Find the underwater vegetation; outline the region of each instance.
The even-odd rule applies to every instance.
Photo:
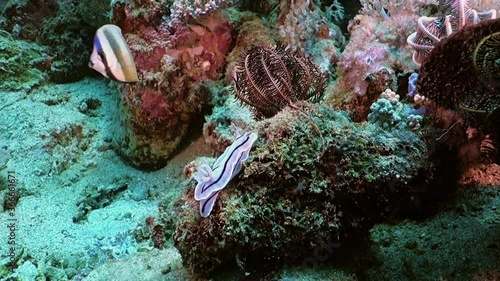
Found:
[[[43,1],[29,0],[27,1],[10,1],[6,4],[5,13],[7,20],[0,23],[2,29],[10,31],[13,37],[17,39],[22,39],[37,43],[45,48],[43,59],[45,67],[44,69],[47,73],[50,81],[60,83],[76,81],[80,79],[85,75],[89,73],[87,65],[90,52],[88,45],[92,40],[92,36],[95,31],[93,27],[88,25],[83,19],[87,17],[84,14],[88,11],[79,6],[77,2],[69,0],[54,1],[56,0]]]
[[[255,127],[259,136],[255,150],[250,154],[247,166],[239,179],[231,181],[221,194],[211,215],[204,219],[197,215],[198,204],[194,201],[192,188],[188,189],[177,207],[178,218],[174,235],[174,244],[180,251],[185,266],[204,276],[208,275],[220,265],[235,258],[241,262],[244,269],[250,272],[266,264],[268,260],[273,260],[273,264],[292,261],[311,250],[310,246],[318,241],[332,239],[340,243],[355,232],[368,227],[383,217],[419,184],[432,179],[432,168],[428,163],[426,145],[410,130],[396,130],[388,132],[370,123],[359,125],[352,122],[346,114],[321,105],[309,105],[304,103],[300,105],[311,113],[325,140],[325,152],[321,156],[320,143],[311,125],[307,126],[307,117],[288,107],[273,117],[258,122]],[[392,199],[395,189],[398,196]]]

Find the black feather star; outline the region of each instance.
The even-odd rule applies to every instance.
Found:
[[[326,75],[322,73],[316,65],[300,50],[293,52],[287,47],[280,46],[276,47],[252,47],[244,56],[238,64],[235,70],[234,83],[234,88],[236,96],[243,102],[253,107],[258,116],[271,117],[280,111],[286,106],[288,106],[306,115],[321,139],[322,145],[322,149],[324,149],[324,138],[318,126],[314,121],[311,115],[297,105],[297,101],[305,101],[318,102],[321,98],[325,89]]]
[[[234,85],[235,93],[240,100],[251,106],[260,114],[266,117],[270,117],[274,115],[286,106],[298,109],[295,103],[298,101],[310,100],[314,102],[319,101],[322,96],[325,86],[326,77],[312,61],[308,58],[300,50],[293,52],[288,48],[281,46],[276,47],[253,47],[249,50],[238,64],[235,70]]]

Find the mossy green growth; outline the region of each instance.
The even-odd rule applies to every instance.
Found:
[[[437,280],[497,280],[500,275],[499,268],[500,251],[498,246],[500,242],[500,188],[496,186],[463,186],[458,189],[455,197],[457,201],[450,201],[440,206],[441,211],[435,216],[424,221],[403,221],[398,223],[380,224],[371,229],[371,250],[372,260],[378,266],[371,266],[367,273],[369,280],[420,280],[424,281]]]
[[[303,111],[286,108],[275,116],[257,123],[255,130],[259,136],[240,176],[233,179],[219,195],[212,214],[207,218],[200,217],[198,213],[199,203],[193,199],[193,188],[189,188],[179,204],[177,225],[174,235],[174,243],[183,257],[184,265],[199,274],[208,275],[218,266],[227,261],[237,260],[239,265],[247,270],[280,264],[284,261],[301,262],[305,253],[309,253],[322,241],[341,241],[355,232],[371,227],[373,223],[382,219],[387,211],[401,207],[403,194],[397,200],[390,200],[390,193],[407,193],[431,175],[427,161],[427,150],[425,144],[412,131],[387,132],[372,124],[367,123],[361,124],[353,123],[345,113],[335,111],[323,105],[310,105],[306,103],[298,103]],[[324,139],[324,144],[314,128],[313,123],[319,128]]]
[[[97,29],[103,25],[111,23],[112,11],[111,0],[80,0],[78,5],[79,11],[82,16],[83,20],[88,24],[96,28]]]
[[[90,73],[90,69],[88,63],[92,49],[92,40],[96,29],[85,22],[78,6],[77,2],[69,0],[61,0],[60,7],[61,8],[56,17],[51,18],[45,21],[40,35],[37,40],[42,44],[48,46],[50,54],[53,62],[49,71],[50,79],[55,82],[64,83],[76,81],[82,78],[86,74]]]
[[[0,30],[0,91],[28,91],[34,86],[39,85],[48,75],[36,67],[44,60],[45,49],[37,44],[19,40],[15,40],[8,32]]]

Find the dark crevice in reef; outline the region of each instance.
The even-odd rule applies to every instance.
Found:
[[[205,121],[205,116],[211,115],[213,107],[205,104],[200,110],[197,114],[193,114],[190,123],[189,128],[184,140],[178,145],[173,154],[176,155],[181,152],[185,150],[191,143],[203,135],[203,128]],[[199,91],[207,91],[202,95],[210,95],[209,90],[205,87],[201,87]]]

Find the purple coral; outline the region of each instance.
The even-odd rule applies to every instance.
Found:
[[[418,79],[418,73],[412,73],[408,79],[408,95],[409,97],[413,97],[417,92],[417,88],[416,84]]]

